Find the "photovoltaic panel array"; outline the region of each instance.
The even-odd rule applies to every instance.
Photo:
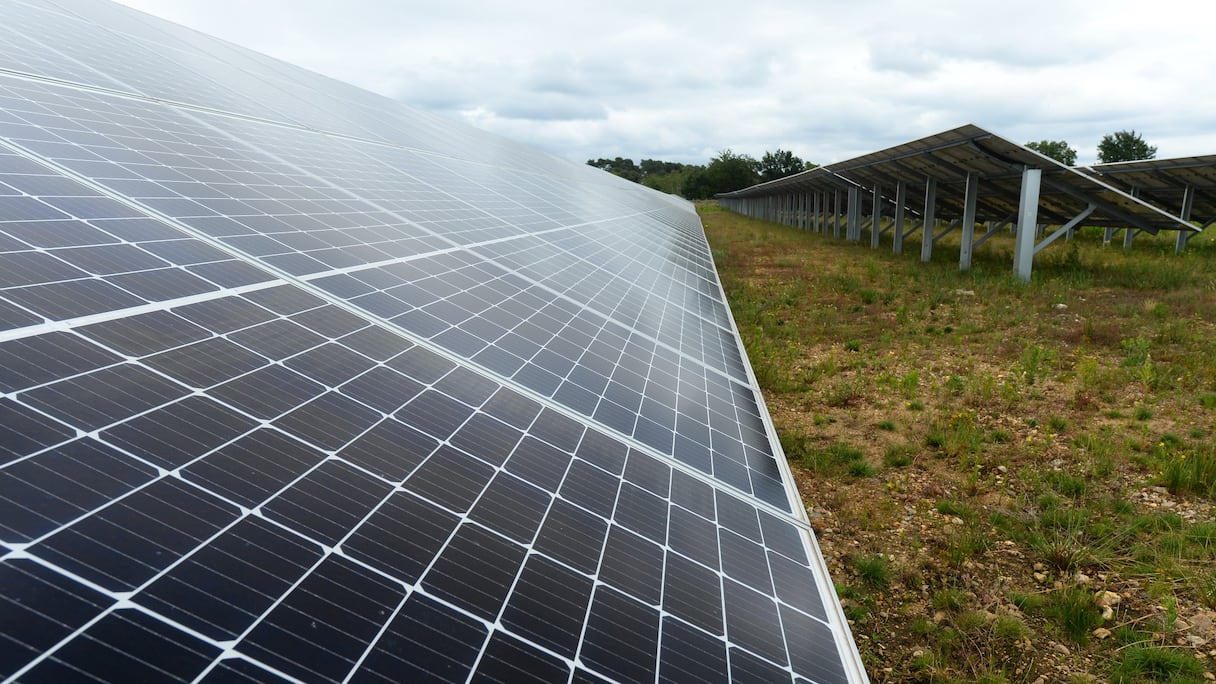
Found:
[[[865,678],[729,314],[698,218],[683,202],[107,2],[89,0],[5,1],[0,36],[0,619],[0,678],[17,680],[348,681],[861,681]]]

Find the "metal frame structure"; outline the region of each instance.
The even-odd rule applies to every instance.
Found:
[[[1179,218],[1194,222],[1200,231],[1216,222],[1216,154],[1178,158],[1143,160],[1095,165],[1081,169],[1139,198],[1172,212],[1177,210]],[[1193,232],[1179,231],[1175,251],[1182,252]],[[1124,245],[1130,245],[1135,233],[1129,229],[1125,234]],[[1109,228],[1105,237],[1108,243],[1114,235]]]
[[[717,196],[724,207],[751,216],[802,226],[808,220],[795,214],[787,217],[767,209],[778,198],[811,194],[816,207],[833,197],[834,207],[827,218],[838,238],[841,218],[846,218],[848,240],[861,240],[860,215],[866,205],[870,206],[870,247],[878,247],[882,233],[892,230],[892,251],[902,253],[904,239],[921,229],[921,261],[930,261],[934,245],[954,230],[961,230],[960,270],[970,269],[973,251],[1002,229],[1013,226],[1017,235],[1013,270],[1022,280],[1030,279],[1034,254],[1081,224],[1155,234],[1163,229],[1189,233],[1198,230],[1186,218],[1140,198],[1108,181],[1095,171],[1071,168],[975,125],[966,125],[859,157]],[[1039,241],[1040,223],[1062,227]],[[894,222],[887,229],[881,225],[887,204]],[[987,223],[983,235],[975,235],[976,222]],[[842,194],[847,198],[843,215],[840,203]],[[812,224],[819,230],[818,211]],[[894,196],[884,194],[884,190],[893,188]]]

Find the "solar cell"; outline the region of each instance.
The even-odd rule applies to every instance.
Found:
[[[699,223],[690,208],[651,192],[101,0],[65,0],[35,5],[6,0],[0,40],[0,530],[0,678],[55,679],[82,673],[105,680],[719,681],[760,675],[784,680],[865,680],[730,318]]]

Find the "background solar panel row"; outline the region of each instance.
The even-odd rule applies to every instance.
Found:
[[[748,373],[696,216],[680,202],[106,2],[83,0],[32,4],[6,0],[0,42],[0,188],[0,633],[0,677],[60,679],[81,671],[103,679],[253,680],[624,681],[838,681],[861,677],[839,612]]]

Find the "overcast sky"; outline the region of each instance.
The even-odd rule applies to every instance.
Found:
[[[1079,163],[1093,162],[1102,134],[1133,128],[1166,157],[1216,153],[1216,55],[1211,36],[1216,4],[1201,1],[983,0],[801,0],[619,0],[596,2],[564,0],[123,0],[126,4],[425,109],[429,109],[577,161],[616,156],[702,163],[725,147],[755,156],[781,147],[817,164],[838,161],[970,122],[1017,141],[1065,139],[1077,150]]]

